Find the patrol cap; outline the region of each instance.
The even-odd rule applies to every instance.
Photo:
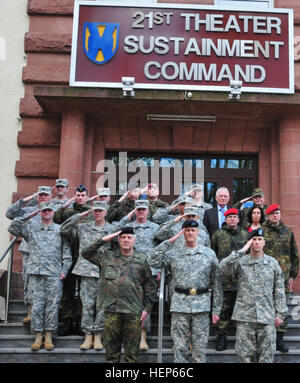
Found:
[[[264,193],[262,189],[260,188],[255,188],[253,191],[253,196],[264,196]]]
[[[139,188],[139,186],[138,182],[132,182],[128,183],[128,188],[129,192],[131,190],[135,190],[133,189]]]
[[[135,203],[135,208],[138,209],[142,208],[147,209],[149,208],[149,201],[144,199],[142,200],[136,200]]]
[[[198,212],[198,208],[195,206],[187,206],[186,208],[185,206],[184,213],[186,215],[197,215],[197,217],[199,213]]]
[[[231,214],[238,215],[239,215],[239,213],[237,209],[233,208],[229,209],[224,213],[224,216],[233,215]]]
[[[68,179],[56,179],[56,183],[55,186],[61,186],[68,187]]]
[[[257,228],[259,229],[253,230],[248,234],[248,240],[249,240],[254,237],[264,237],[264,230],[261,228]]]
[[[182,225],[182,229],[189,227],[198,227],[199,225],[197,221],[193,220],[189,219],[191,220],[188,220],[184,221]]]
[[[107,211],[109,206],[107,203],[108,202],[102,201],[94,201],[92,208],[94,210],[103,210]]]
[[[50,202],[43,202],[45,203],[41,203],[39,208],[41,211],[49,209],[52,210],[54,210],[53,204]]]
[[[88,192],[88,191],[84,185],[80,184],[76,189],[75,192],[84,192],[84,191]]]
[[[44,193],[50,195],[52,194],[52,188],[48,186],[38,186],[38,194]]]
[[[171,206],[172,206],[178,203],[188,203],[193,204],[194,202],[194,201],[191,197],[183,195],[182,195],[172,202]]]
[[[129,234],[133,234],[133,235],[135,234],[134,231],[133,227],[123,227],[121,230],[120,234],[118,235]]]
[[[192,185],[191,184],[190,191],[194,190],[192,191],[199,190],[203,190],[203,186],[200,184],[196,184],[198,183]]]
[[[97,194],[100,196],[110,196],[110,189],[108,188],[98,188],[97,190]]]
[[[267,208],[265,212],[267,215],[271,213],[276,210],[280,210],[280,205],[278,204],[273,204],[271,205]]]

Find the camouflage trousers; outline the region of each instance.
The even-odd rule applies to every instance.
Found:
[[[223,302],[220,315],[220,320],[217,322],[216,327],[216,336],[217,338],[222,335],[226,336],[227,334],[228,336],[229,328],[230,324],[232,323],[231,318],[233,311],[233,310],[235,303],[237,291],[224,291],[223,294]]]
[[[276,331],[279,332],[283,332],[284,334],[287,330],[288,322],[288,314],[287,314],[284,320],[283,319],[283,323],[280,326],[276,327]],[[286,301],[287,303],[289,299],[291,294],[289,291],[285,291]]]
[[[56,332],[58,325],[58,319],[59,305],[62,295],[62,282],[59,278],[59,276],[52,276],[36,275],[30,274],[29,277],[33,295],[32,297],[33,305],[32,303],[31,322],[31,332],[38,332],[49,331]]]
[[[98,299],[98,295],[100,291],[99,286],[99,278],[81,276],[80,293],[80,297],[82,305],[82,311],[81,328],[84,334],[101,334],[104,330],[104,312],[97,304]]]
[[[81,318],[82,307],[81,306],[81,300],[75,297],[76,289],[77,284],[80,292],[80,277],[69,272],[67,276],[63,282],[63,296],[61,301],[60,314],[62,320],[69,318],[75,319],[77,318]]]
[[[29,275],[27,272],[27,268],[29,256],[29,253],[27,252],[22,252],[22,275],[23,285],[24,297],[24,301],[25,305],[29,305],[32,304],[32,292],[29,283]]]
[[[246,363],[273,363],[274,354],[276,349],[276,330],[274,324],[270,325],[237,321],[236,340],[235,349],[238,357],[241,362]]]
[[[134,363],[138,362],[139,347],[141,335],[140,314],[115,313],[105,312],[104,348],[106,348],[106,362],[115,363],[120,363],[121,347],[123,342],[124,348],[124,361],[127,363]]]
[[[209,332],[209,313],[180,313],[172,312],[171,327],[171,334],[174,346],[174,363],[189,363],[189,354],[190,344],[192,344],[192,363],[204,363],[206,360],[206,354]]]

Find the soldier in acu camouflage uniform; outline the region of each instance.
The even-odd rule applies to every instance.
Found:
[[[194,184],[189,188],[191,189],[184,194],[190,196],[193,200],[193,205],[198,207],[198,216],[202,223],[203,219],[205,210],[209,209],[213,207],[212,205],[205,202],[204,203],[203,196],[203,186],[200,184]]]
[[[237,209],[229,209],[224,213],[225,219],[222,228],[213,234],[211,242],[211,248],[214,250],[219,261],[225,258],[234,250],[238,250],[246,243],[248,234],[247,230],[246,230],[239,225],[239,218]],[[216,336],[216,351],[224,351],[227,347],[227,341],[226,337],[228,333],[231,318],[236,296],[236,283],[232,279],[223,277],[223,281],[224,297],[223,304],[219,321],[217,325]]]
[[[272,204],[266,209],[267,220],[263,225],[265,241],[266,243],[264,249],[265,253],[275,258],[278,262],[282,270],[284,279],[286,298],[288,301],[292,288],[293,280],[297,277],[299,270],[299,258],[297,245],[292,230],[281,222],[281,217],[280,206],[277,204]],[[290,351],[283,341],[283,336],[287,329],[287,317],[281,326],[278,327],[277,332],[276,346],[278,351],[287,352]]]
[[[158,208],[154,214],[153,213],[152,220],[158,224],[162,224],[170,220],[174,219],[176,215],[183,215],[184,213],[184,209],[185,207],[193,205],[193,200],[191,197],[182,195],[184,196],[179,197],[171,203],[171,205],[164,208]]]
[[[156,233],[159,225],[155,223],[148,220],[149,210],[149,200],[135,200],[135,208],[126,216],[119,222],[119,227],[129,226],[134,228],[135,235],[136,237],[135,246],[137,250],[142,252],[147,255],[149,262],[150,260],[150,253],[153,248],[159,243],[155,238]],[[140,350],[148,350],[148,345],[146,339],[147,335],[151,330],[151,319],[149,314],[146,319],[145,323],[142,329],[141,336]],[[152,268],[151,270],[153,277],[153,279],[159,281],[160,275],[159,270]],[[133,220],[134,215],[137,217]]]
[[[62,224],[60,229],[62,236],[66,238],[71,242],[76,238],[79,242],[79,257],[72,271],[73,274],[80,276],[81,280],[80,287],[80,297],[82,305],[82,311],[81,328],[85,336],[84,342],[80,347],[83,351],[93,347],[97,350],[103,349],[101,337],[104,330],[104,313],[101,307],[97,307],[97,295],[99,292],[99,268],[86,260],[81,255],[81,250],[97,239],[110,233],[113,226],[105,221],[108,206],[107,202],[95,201],[91,210],[72,216]],[[93,211],[94,220],[86,222],[86,218]]]
[[[159,195],[159,189],[156,183],[151,183],[147,185],[147,198],[149,202],[149,209],[150,213],[148,219],[152,221],[153,220],[152,218],[156,211],[160,208],[166,208],[168,205],[168,203],[159,199],[158,197]]]
[[[276,347],[275,343],[276,333],[275,326],[279,326],[283,322],[288,310],[286,304],[282,272],[277,261],[264,253],[263,249],[265,242],[263,235],[263,229],[259,228],[249,233],[248,241],[244,247],[238,251],[234,251],[220,262],[220,267],[223,275],[232,276],[237,280],[237,296],[232,317],[237,322],[236,343],[235,347],[237,355],[241,362],[248,363],[252,362],[267,363],[272,363]],[[250,247],[250,253],[246,254]]]
[[[20,199],[9,207],[6,212],[6,217],[11,220],[17,217],[20,217],[30,213],[36,210],[41,203],[45,202],[49,202],[51,199],[51,187],[47,186],[39,186],[37,192],[23,199]],[[29,284],[29,276],[27,272],[27,267],[29,256],[30,251],[30,247],[26,240],[23,237],[18,250],[22,253],[22,274],[23,284],[24,298],[24,302],[27,307],[27,316],[23,320],[23,325],[29,325],[31,320],[32,296],[31,288]],[[36,215],[35,217],[30,220],[30,224],[40,223],[40,215]]]
[[[54,212],[51,203],[41,203],[40,209],[13,220],[9,228],[9,232],[17,236],[22,236],[29,243],[30,249],[30,253],[28,261],[27,269],[33,294],[33,301],[31,323],[31,329],[36,335],[35,340],[31,348],[34,352],[42,347],[42,336],[45,331],[45,341],[44,345],[45,349],[50,350],[54,348],[52,341],[52,333],[57,330],[59,305],[62,294],[62,281],[66,276],[71,266],[72,260],[70,246],[60,237],[59,226],[53,222],[53,218]],[[29,225],[27,221],[41,212],[41,224]]]
[[[174,345],[174,363],[187,363],[189,359],[190,336],[192,340],[192,362],[205,362],[209,331],[209,314],[211,310],[211,292],[212,294],[212,320],[215,324],[219,319],[223,296],[221,276],[217,259],[214,251],[199,244],[197,240],[198,232],[198,223],[193,220],[188,220],[183,223],[181,231],[171,238],[163,242],[154,249],[151,256],[151,266],[156,268],[165,267],[171,272],[175,287],[170,310],[172,312],[171,327],[171,333]],[[184,232],[185,244],[175,242]]]
[[[56,196],[51,200],[55,210],[57,210],[65,204],[68,200],[67,194],[68,190],[68,179],[56,179],[54,191]]]
[[[70,272],[63,284],[63,295],[61,303],[60,313],[63,324],[62,328],[59,328],[59,335],[69,335],[73,334],[80,335],[82,306],[80,299],[76,297],[76,285],[80,293],[80,277]],[[64,223],[67,219],[76,214],[85,212],[90,210],[91,206],[87,204],[88,192],[84,185],[79,185],[75,191],[75,195],[70,199],[60,208],[54,213],[54,222],[60,224]],[[72,237],[70,244],[72,252],[72,263],[71,272],[77,261],[79,256],[79,239],[76,237]],[[89,220],[93,220],[91,216]]]
[[[141,333],[141,327],[143,327],[145,319],[151,310],[155,298],[156,286],[151,274],[151,270],[146,255],[139,251],[134,246],[135,240],[134,229],[130,226],[117,232],[99,239],[87,248],[82,250],[82,256],[99,267],[101,271],[99,297],[105,313],[105,320],[104,343],[106,350],[106,361],[114,363],[120,362],[121,349],[122,342],[124,343],[125,357],[125,362],[137,362]],[[109,247],[104,245],[116,237],[118,235],[118,245]]]

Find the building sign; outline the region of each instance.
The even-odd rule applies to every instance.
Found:
[[[148,89],[228,91],[231,81],[242,81],[242,92],[294,93],[293,9],[269,9],[245,10],[231,9],[214,6],[164,4],[112,3],[76,0],[74,7],[74,16],[70,82],[71,86],[122,88],[122,77],[134,77],[136,89]]]

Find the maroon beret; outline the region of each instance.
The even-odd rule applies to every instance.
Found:
[[[267,208],[265,212],[267,215],[276,210],[280,210],[280,205],[278,204],[273,204],[271,205]]]
[[[233,208],[229,209],[224,213],[224,216],[230,215],[232,214],[239,215],[239,213],[237,209]]]

